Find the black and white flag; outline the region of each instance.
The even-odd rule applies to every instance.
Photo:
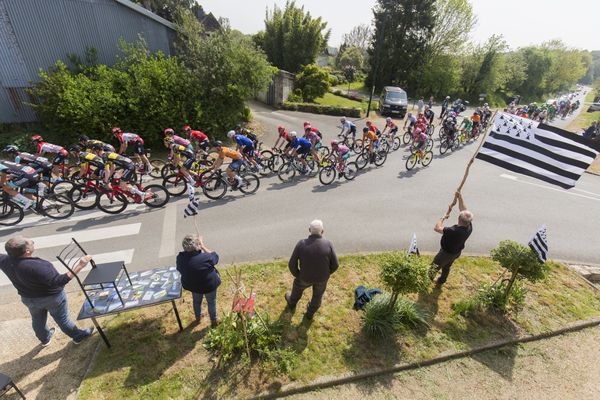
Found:
[[[530,248],[537,253],[538,257],[541,262],[546,262],[548,257],[547,227],[544,224],[536,233],[529,243]]]
[[[184,210],[184,218],[197,215],[200,207],[200,205],[198,201],[192,198]]]
[[[580,177],[594,160],[600,151],[600,144],[573,133],[528,119],[505,113],[498,113],[494,121],[490,132],[476,157],[514,172],[530,176],[561,187],[567,189],[574,187]]]
[[[420,255],[419,250],[417,244],[417,240],[416,233],[413,233],[413,234],[410,245],[408,250],[408,254],[413,254]]]

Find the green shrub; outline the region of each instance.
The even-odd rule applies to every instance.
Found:
[[[322,97],[329,89],[330,84],[329,81],[329,74],[323,69],[314,64],[310,64],[303,67],[300,72],[296,77],[296,86],[302,90],[303,98],[305,102],[312,102],[317,98]]]
[[[423,259],[419,256],[407,254],[403,252],[390,254],[385,256],[380,273],[380,277],[384,284],[392,293],[390,300],[390,307],[393,307],[399,296],[404,294],[422,292],[426,291],[430,284],[430,281],[428,273],[430,265]]]
[[[461,299],[453,304],[452,308],[455,313],[465,316],[478,312],[486,310],[497,311],[504,313],[511,309],[518,310],[523,306],[527,289],[522,285],[515,281],[507,301],[505,295],[507,289],[508,281],[505,280],[495,284],[485,284],[480,288],[474,296],[468,299]]]
[[[288,95],[288,97],[287,101],[290,102],[301,103],[303,99],[302,96],[302,90],[298,88],[296,88],[295,90]]]
[[[429,326],[428,315],[424,312],[413,302],[405,298],[399,298],[392,309],[390,309],[391,294],[384,293],[375,296],[365,307],[364,311],[361,316],[364,324],[365,331],[370,337],[377,338],[389,337],[396,332],[408,328],[414,328],[420,326]]]
[[[338,107],[322,105],[311,103],[301,103],[291,102],[287,101],[289,102],[285,102],[281,105],[281,109],[293,111],[299,111],[303,112],[321,114],[337,116],[344,116],[357,118],[361,117],[361,108],[352,108]]]
[[[248,364],[255,360],[259,361],[277,372],[286,373],[290,372],[296,361],[296,354],[290,349],[281,347],[282,323],[271,320],[268,314],[261,314],[262,319],[257,315],[246,322],[246,328],[237,313],[229,313],[222,319],[220,324],[209,332],[204,343],[204,347],[215,354],[224,362],[232,362],[236,360],[241,360]],[[249,342],[246,348],[245,336]]]

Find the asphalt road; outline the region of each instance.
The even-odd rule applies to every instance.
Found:
[[[446,210],[462,177],[466,165],[478,144],[469,144],[454,152],[440,157],[436,142],[434,161],[426,168],[418,166],[412,171],[406,172],[405,163],[408,152],[403,148],[389,155],[387,162],[380,168],[368,167],[353,181],[339,181],[328,187],[323,187],[317,179],[297,179],[291,184],[282,184],[277,177],[263,178],[257,194],[244,196],[238,192],[230,192],[219,202],[200,197],[202,209],[197,219],[198,225],[207,245],[220,253],[222,265],[288,257],[297,240],[306,236],[309,222],[317,217],[324,221],[326,237],[331,238],[339,254],[407,248],[413,232],[417,235],[419,248],[426,252],[437,252],[440,236],[432,230],[435,222]],[[585,173],[576,188],[566,191],[526,177],[516,175],[478,160],[473,165],[462,195],[475,216],[473,233],[464,251],[468,253],[487,253],[504,238],[526,243],[541,224],[547,224],[551,258],[592,263],[599,263],[597,221],[600,214],[600,177]],[[83,242],[83,246],[102,261],[127,260],[132,271],[173,264],[184,234],[196,232],[193,221],[182,217],[188,199],[180,198],[170,202],[164,209],[149,210],[144,206],[134,206],[121,215],[111,216],[98,211],[78,212],[68,220],[55,222],[29,216],[16,228],[0,228],[0,243],[14,234],[22,234],[35,239],[38,256],[52,261],[71,236]],[[303,121],[308,120],[323,131],[327,139],[334,138],[340,118],[294,112],[284,112],[253,104],[255,117],[267,133],[262,139],[270,145],[277,125],[300,129]],[[17,294],[0,273],[0,303]],[[455,211],[448,223],[456,223]]]

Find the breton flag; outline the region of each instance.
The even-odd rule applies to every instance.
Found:
[[[408,250],[408,254],[413,254],[420,255],[419,250],[417,244],[417,240],[416,233],[413,233],[413,237],[412,237],[410,245]]]
[[[530,176],[561,187],[567,189],[574,187],[580,177],[594,160],[600,151],[600,145],[580,136],[561,129],[507,113],[498,113],[494,121],[490,132],[476,157],[514,172]]]
[[[547,262],[548,251],[547,234],[547,229],[544,224],[536,233],[529,243],[530,248],[535,252],[536,252],[541,262]]]
[[[197,215],[200,207],[200,205],[198,201],[192,198],[184,210],[184,218]]]

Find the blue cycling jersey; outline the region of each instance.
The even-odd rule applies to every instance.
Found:
[[[296,139],[290,143],[292,148],[310,149],[312,145],[310,141],[304,138],[300,137],[296,137]]]
[[[253,148],[253,142],[248,138],[242,135],[235,135],[234,140],[235,138],[235,141],[240,147],[245,146],[248,148]]]

